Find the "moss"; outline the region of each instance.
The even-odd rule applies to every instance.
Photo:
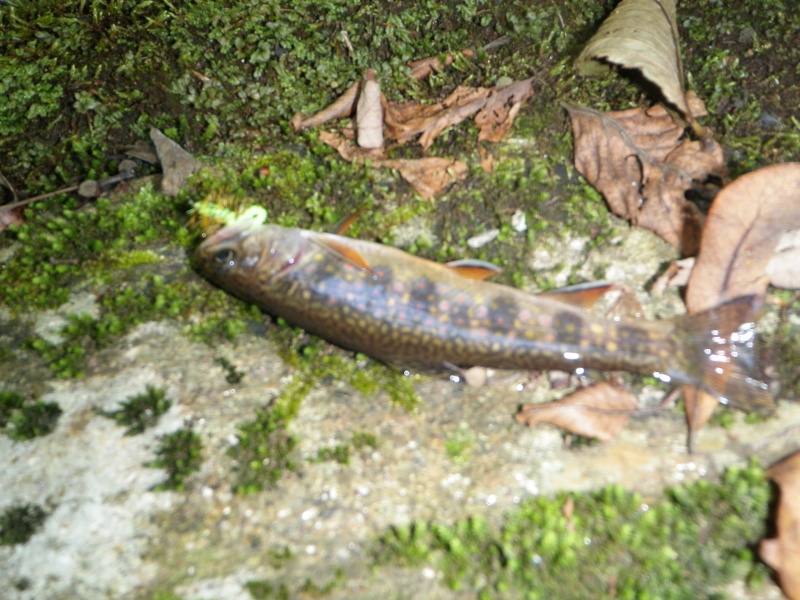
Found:
[[[246,582],[245,587],[253,600],[288,600],[292,597],[287,586],[283,583],[279,584],[275,584],[265,581],[254,581]]]
[[[441,571],[446,585],[452,589],[477,589],[479,597],[548,597],[571,598],[602,597],[657,597],[661,598],[710,597],[727,581],[765,569],[756,558],[752,545],[764,535],[764,524],[771,491],[761,468],[755,460],[746,468],[730,468],[719,483],[700,482],[667,490],[664,498],[654,503],[645,503],[641,497],[614,485],[588,494],[560,494],[554,498],[532,498],[507,515],[500,526],[493,526],[479,516],[449,524],[416,522],[409,526],[395,526],[377,542],[374,556],[380,563],[413,566],[428,564]]]
[[[354,449],[359,450],[370,448],[375,450],[378,446],[378,440],[375,435],[367,432],[357,432],[353,433],[351,442]]]
[[[0,516],[0,545],[7,546],[26,543],[42,525],[48,516],[46,511],[38,505],[30,504],[14,505],[6,508]]]
[[[236,385],[240,383],[244,377],[244,373],[240,371],[229,361],[223,357],[219,357],[214,360],[218,364],[223,368],[226,374],[225,378],[228,383],[232,385]]]
[[[146,466],[167,470],[167,478],[163,483],[158,485],[155,489],[160,491],[169,490],[176,490],[181,491],[185,489],[185,481],[191,474],[199,469],[202,463],[202,453],[203,445],[199,435],[195,432],[188,429],[181,429],[174,432],[160,437],[159,446],[156,451],[156,459]]]
[[[26,401],[22,395],[11,391],[0,391],[0,429],[11,438],[18,441],[28,440],[50,433],[55,427],[62,410],[56,402],[43,402],[39,400]]]
[[[474,436],[467,427],[460,426],[456,431],[446,436],[444,443],[445,451],[448,457],[457,464],[463,463],[467,460],[470,449],[474,443]]]
[[[112,411],[98,411],[102,415],[113,419],[120,425],[128,427],[124,435],[135,435],[156,424],[159,418],[168,411],[172,404],[170,400],[166,398],[166,390],[148,385],[144,393],[133,396],[122,402],[119,409]]]
[[[323,447],[318,449],[315,458],[309,460],[309,462],[321,462],[334,461],[343,465],[348,465],[350,462],[350,447],[347,445],[338,445],[334,447]]]

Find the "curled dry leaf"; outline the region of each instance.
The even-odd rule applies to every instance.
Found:
[[[697,253],[704,217],[698,207],[685,198],[690,189],[697,195],[706,195],[706,186],[728,180],[720,145],[712,140],[693,141],[684,137],[684,128],[677,124],[661,104],[647,109],[634,109],[604,113],[583,107],[564,105],[569,113],[573,128],[576,168],[606,199],[612,212],[632,222],[655,232],[686,255]],[[686,97],[696,115],[704,114],[704,104],[691,93]]]
[[[466,177],[467,171],[466,165],[461,161],[438,157],[428,157],[420,159],[390,159],[382,158],[376,150],[357,149],[350,141],[330,132],[321,132],[319,138],[323,142],[335,148],[345,160],[363,163],[368,160],[371,166],[396,169],[404,179],[410,183],[423,198],[430,199],[456,181]]]
[[[394,139],[402,145],[420,135],[418,142],[424,149],[428,148],[442,131],[463,121],[483,108],[492,90],[486,88],[474,88],[459,86],[449,96],[439,103],[424,106],[417,103],[403,103],[397,106],[387,102],[385,113],[387,137]]]
[[[680,52],[678,48],[678,37],[675,0],[623,0],[602,24],[597,32],[589,41],[576,61],[576,66],[581,74],[594,74],[605,69],[598,59],[626,68],[640,70],[643,76],[659,88],[665,100],[677,108],[688,121],[692,121],[692,111],[685,99]]]
[[[376,80],[374,70],[370,69],[366,73],[358,100],[356,110],[357,144],[363,148],[382,148],[384,143],[383,128],[383,113],[381,92],[379,84]]]
[[[523,102],[533,95],[532,79],[525,79],[500,88],[493,88],[491,93],[487,100],[485,105],[475,117],[475,123],[480,128],[478,141],[498,142],[507,136]]]
[[[310,116],[305,116],[300,113],[295,114],[290,122],[295,131],[318,126],[333,120],[349,117],[353,115],[356,107],[356,102],[359,94],[360,82],[356,81],[338,98],[330,105],[326,107],[322,110]]]
[[[580,390],[557,401],[543,404],[524,404],[516,416],[517,421],[531,426],[541,423],[551,424],[581,436],[607,441],[613,439],[626,425],[631,411],[636,410],[638,406],[637,398],[627,390],[607,382],[602,382]]]
[[[689,281],[686,300],[690,312],[698,312],[740,296],[748,295],[763,296],[770,281],[767,270],[784,232],[800,229],[800,163],[787,163],[767,167],[744,175],[722,189],[710,208],[698,258]]]
[[[776,521],[777,537],[763,540],[759,547],[759,554],[764,562],[777,572],[781,588],[786,596],[793,600],[800,600],[800,453],[797,453],[768,469],[765,474],[779,485],[780,491],[780,500],[777,508]]]

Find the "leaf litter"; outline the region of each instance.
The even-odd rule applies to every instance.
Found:
[[[658,89],[666,103],[646,108],[606,112],[563,104],[573,125],[575,168],[605,197],[611,211],[637,225],[654,231],[688,258],[699,253],[695,266],[683,262],[658,282],[657,286],[688,284],[686,302],[689,313],[696,313],[741,296],[755,296],[755,307],[765,295],[769,284],[794,288],[800,285],[800,201],[800,164],[776,165],[744,176],[730,184],[720,145],[714,141],[711,132],[695,120],[707,113],[701,99],[684,89],[674,0],[623,0],[606,20],[575,62],[578,69],[585,74],[611,66],[637,70]],[[718,405],[718,399],[700,390],[683,386],[689,435],[689,449],[693,449],[695,437]],[[694,200],[703,200],[712,203],[708,218]]]
[[[331,121],[355,116],[357,147],[347,140],[351,135],[347,128],[340,134],[321,131],[320,140],[336,149],[345,160],[368,163],[374,167],[396,169],[424,199],[433,198],[454,182],[465,177],[467,172],[466,164],[458,160],[435,157],[425,157],[417,159],[389,159],[387,143],[402,145],[415,140],[425,152],[442,132],[473,116],[479,130],[478,141],[497,142],[507,136],[523,103],[534,95],[532,79],[517,81],[505,86],[477,87],[459,86],[444,99],[437,103],[425,104],[415,101],[397,103],[388,101],[382,92],[372,70],[368,70],[363,81],[354,83],[335,102],[312,115],[296,114],[289,122],[296,131],[322,125]],[[444,61],[436,57],[410,63],[413,78],[421,78],[450,64],[456,59],[453,55],[447,55]],[[481,165],[490,170],[493,164],[483,159]],[[473,52],[464,50],[463,55],[469,57],[475,56]]]
[[[780,585],[783,592],[791,600],[800,600],[800,453],[797,453],[771,467],[766,472],[766,476],[774,481],[780,488],[780,497],[776,512],[776,538],[762,540],[759,547],[759,554],[763,561],[777,572]]]

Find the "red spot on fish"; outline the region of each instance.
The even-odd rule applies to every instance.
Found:
[[[445,300],[441,300],[439,304],[439,308],[442,312],[446,312],[450,310],[450,303]]]
[[[488,314],[488,309],[484,306],[478,306],[475,311],[475,314],[477,318],[481,319],[485,318]]]
[[[395,282],[393,286],[394,291],[399,293],[403,293],[405,290],[404,285],[400,282]]]
[[[496,322],[498,325],[502,325],[506,322],[505,321],[504,317],[500,316],[498,318],[497,316]]]
[[[531,313],[529,310],[525,309],[521,311],[520,312],[518,316],[518,317],[521,322],[527,322],[531,317]]]

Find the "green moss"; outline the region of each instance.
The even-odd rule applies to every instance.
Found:
[[[188,429],[180,429],[175,432],[165,435],[160,438],[159,446],[156,451],[156,459],[146,466],[167,470],[167,478],[163,483],[156,486],[155,490],[176,490],[181,491],[185,489],[184,483],[187,477],[199,469],[202,463],[202,453],[203,445],[199,435],[195,432]]]
[[[451,434],[447,435],[444,443],[445,451],[448,457],[456,463],[462,463],[467,460],[470,449],[474,443],[474,437],[467,427],[460,426],[457,430]]]
[[[287,586],[283,583],[279,584],[275,584],[265,581],[257,581],[249,581],[244,585],[251,597],[255,600],[288,600],[292,597]]]
[[[670,489],[660,501],[646,505],[642,498],[614,485],[592,493],[571,495],[572,508],[567,515],[563,509],[570,495],[562,493],[554,498],[532,498],[507,515],[498,527],[477,516],[451,524],[417,522],[409,526],[394,527],[376,544],[375,557],[379,562],[407,566],[431,565],[442,572],[445,584],[452,589],[477,589],[480,597],[548,597],[571,598],[635,597],[682,598],[714,595],[721,584],[764,569],[751,548],[762,536],[771,491],[760,466],[754,461],[746,468],[730,468],[719,483],[700,482]]]
[[[55,427],[62,410],[56,402],[43,402],[39,400],[26,401],[22,395],[11,391],[0,391],[0,429],[12,439],[20,441],[28,440],[50,433]]]
[[[166,390],[148,385],[144,393],[133,396],[122,402],[119,409],[112,411],[98,411],[102,415],[113,419],[120,425],[128,427],[124,435],[135,435],[156,424],[159,418],[168,411],[172,404],[170,400],[166,398]]]
[[[44,522],[48,515],[40,506],[31,504],[15,505],[6,508],[0,516],[0,545],[7,546],[26,543],[36,532]]]
[[[321,462],[334,461],[343,465],[348,465],[350,462],[350,447],[346,445],[338,445],[334,447],[323,447],[318,449],[316,457],[312,459],[309,459],[309,462]]]
[[[375,450],[378,446],[378,440],[375,435],[367,432],[357,432],[353,433],[351,442],[354,449],[359,450],[370,448]]]
[[[223,357],[219,357],[214,360],[218,364],[225,370],[225,378],[228,383],[232,385],[236,385],[240,383],[244,377],[244,373],[240,371],[229,361]]]

